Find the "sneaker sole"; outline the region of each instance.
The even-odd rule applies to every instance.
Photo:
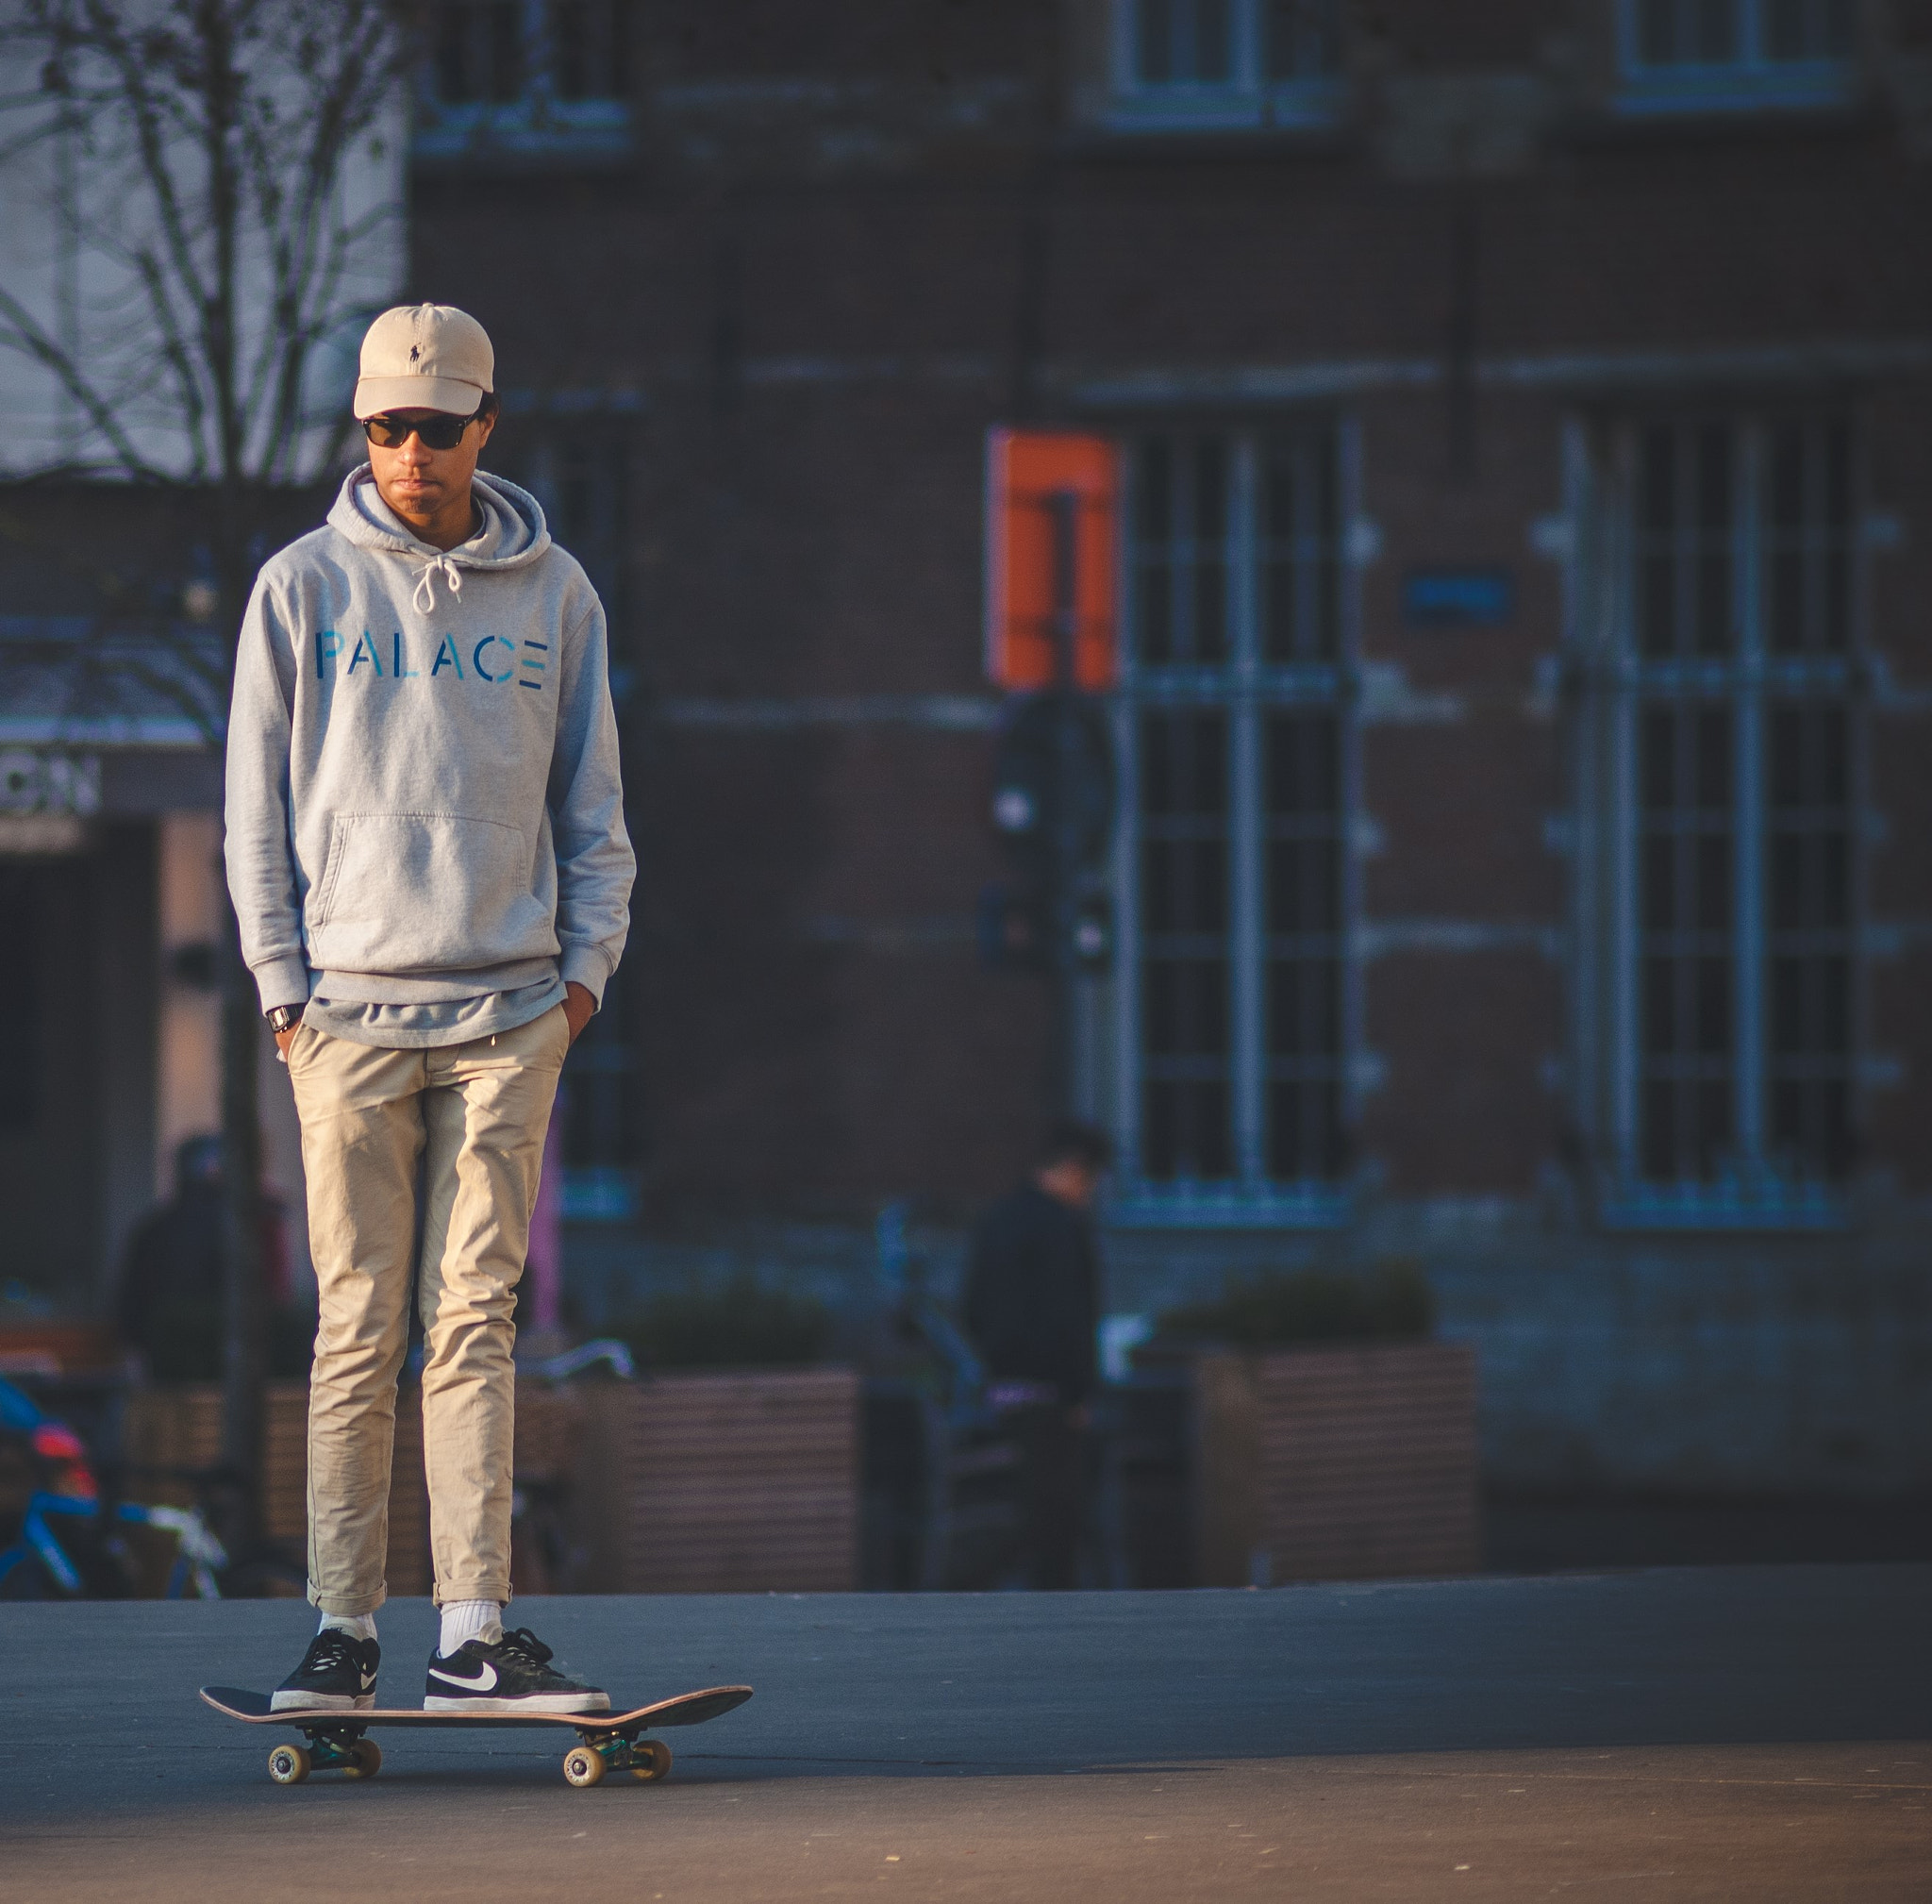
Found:
[[[608,1694],[603,1693],[535,1695],[520,1697],[506,1697],[425,1695],[423,1708],[425,1712],[502,1714],[527,1712],[572,1714],[608,1712],[610,1709]]]
[[[358,1695],[317,1694],[299,1691],[278,1691],[272,1695],[271,1710],[275,1712],[311,1710],[353,1710],[373,1708],[376,1702],[373,1689],[369,1694]]]

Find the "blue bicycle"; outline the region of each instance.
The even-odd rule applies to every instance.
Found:
[[[229,1557],[197,1510],[127,1502],[104,1504],[85,1443],[72,1428],[48,1414],[23,1390],[0,1378],[0,1529],[11,1523],[11,1537],[0,1551],[0,1599],[126,1597],[137,1589],[130,1559],[117,1532],[122,1526],[154,1527],[175,1536],[175,1552],[165,1587],[166,1597],[221,1597],[220,1580]]]

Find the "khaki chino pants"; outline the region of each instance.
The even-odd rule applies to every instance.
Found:
[[[412,1284],[425,1336],[422,1398],[436,1601],[510,1599],[515,1291],[524,1268],[547,1127],[570,1033],[561,1005],[523,1027],[454,1045],[413,1050],[367,1047],[300,1025],[287,1055],[302,1131],[311,1250],[320,1299],[308,1421],[308,1597],[326,1613],[350,1617],[373,1612],[386,1597],[387,1521],[398,1377],[407,1352]]]

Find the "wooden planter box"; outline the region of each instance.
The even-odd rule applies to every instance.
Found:
[[[129,1461],[174,1467],[211,1467],[221,1461],[221,1390],[212,1384],[138,1390],[127,1398],[123,1445]],[[389,1592],[395,1595],[425,1595],[431,1592],[427,1498],[423,1461],[421,1389],[407,1385],[398,1394],[386,1570]],[[264,1447],[264,1531],[301,1556],[307,1544],[307,1382],[285,1381],[269,1384]],[[135,1478],[129,1493],[141,1501],[192,1506],[193,1491],[184,1484]],[[172,1552],[161,1560],[161,1579]]]
[[[593,1383],[571,1392],[532,1384],[519,1389],[515,1468],[521,1485],[565,1489],[569,1536],[584,1562],[569,1584],[592,1592],[853,1591],[858,1585],[860,1385],[850,1369],[788,1370],[666,1375],[643,1383]],[[169,1466],[211,1466],[220,1459],[221,1395],[215,1386],[138,1391],[128,1401],[125,1437],[130,1459]],[[407,1387],[398,1397],[387,1578],[392,1595],[428,1595],[432,1585],[419,1388]],[[265,1449],[266,1531],[302,1552],[307,1532],[307,1385],[289,1381],[270,1386]],[[155,1482],[134,1490],[142,1499],[190,1505],[191,1489]],[[559,1584],[536,1578],[534,1558],[520,1555],[516,1584],[527,1592]],[[156,1552],[153,1590],[158,1592],[171,1555]]]
[[[0,1328],[0,1375],[58,1376],[84,1373],[102,1374],[119,1369],[126,1356],[116,1330],[108,1324],[49,1320],[39,1322],[11,1323]]]
[[[587,1590],[615,1593],[844,1592],[858,1589],[860,1393],[857,1373],[844,1367],[662,1374],[641,1382],[591,1385],[582,1392],[586,1413],[573,1498],[574,1539],[585,1553]]]
[[[1206,1353],[1194,1359],[1195,1461],[1195,1577],[1201,1585],[1229,1586],[1468,1573],[1479,1566],[1475,1367],[1473,1348],[1460,1344],[1418,1343],[1326,1346],[1258,1354]]]

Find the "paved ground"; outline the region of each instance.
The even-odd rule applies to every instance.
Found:
[[[671,1735],[678,1764],[668,1783],[569,1790],[558,1769],[564,1745],[486,1733],[382,1734],[389,1762],[373,1784],[323,1777],[284,1791],[264,1776],[271,1733],[225,1722],[192,1699],[197,1681],[271,1684],[304,1644],[302,1610],[282,1603],[0,1608],[10,1690],[0,1693],[0,1896],[11,1899],[225,1900],[604,1898],[748,1904],[829,1897],[1014,1900],[1682,1898],[1932,1899],[1932,1567],[1752,1569],[1214,1594],[528,1601],[517,1610],[570,1659],[640,1697],[727,1679],[755,1683],[758,1698],[711,1727]],[[388,1696],[419,1695],[432,1617],[423,1602],[397,1602],[383,1612]]]

